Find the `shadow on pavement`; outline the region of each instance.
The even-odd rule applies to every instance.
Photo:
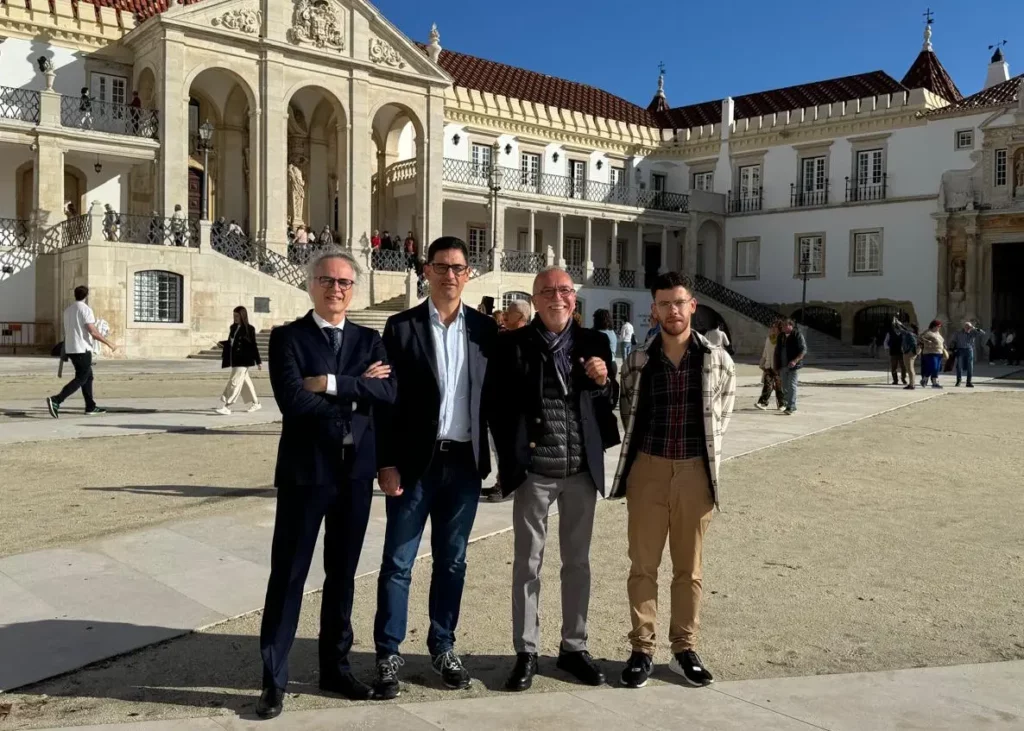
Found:
[[[112,492],[126,492],[140,494],[196,498],[225,497],[244,497],[253,496],[276,497],[276,489],[271,486],[254,487],[248,488],[224,486],[223,487],[195,485],[139,485],[135,486],[107,487],[86,487],[80,488],[87,491]]]
[[[143,424],[112,424],[108,422],[95,421],[85,424],[89,426],[133,430],[148,431],[156,433],[186,433],[190,434],[207,433],[214,435],[259,436],[280,436],[280,430],[264,431],[244,431],[235,429],[206,426]]]

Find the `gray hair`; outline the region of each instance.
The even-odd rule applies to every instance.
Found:
[[[320,252],[308,263],[306,273],[307,291],[312,292],[313,284],[321,266],[326,260],[337,259],[344,261],[352,268],[354,275],[354,279],[358,283],[361,273],[361,269],[359,264],[355,258],[349,253],[337,247],[333,247],[324,250]]]
[[[517,299],[508,304],[506,311],[515,310],[517,311],[522,315],[524,319],[529,320],[531,315],[531,305],[529,301],[525,299]]]
[[[559,272],[567,275],[572,282],[572,277],[565,268],[553,265],[551,266],[546,266],[538,271],[533,281],[532,289],[536,289],[536,284],[539,279],[547,275],[555,272]],[[574,286],[575,282],[573,282]]]

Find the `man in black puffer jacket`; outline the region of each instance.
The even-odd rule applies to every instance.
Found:
[[[605,677],[587,650],[586,624],[590,591],[589,553],[598,491],[605,495],[604,450],[619,443],[618,427],[612,410],[610,368],[613,361],[608,339],[602,332],[586,330],[572,322],[577,298],[571,277],[563,269],[551,268],[538,273],[533,285],[533,302],[538,314],[530,325],[499,337],[494,356],[489,360],[485,398],[498,459],[500,482],[504,494],[514,493],[513,642],[518,658],[505,688],[519,692],[530,687],[538,666],[540,568],[546,539],[549,509],[557,502],[559,510],[563,624],[558,666],[589,685],[601,685]]]

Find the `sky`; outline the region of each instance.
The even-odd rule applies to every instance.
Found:
[[[987,46],[1006,40],[1005,54],[1012,75],[1024,73],[1024,0],[640,0],[507,0],[473,9],[465,0],[374,0],[383,14],[413,40],[426,42],[431,23],[436,22],[445,48],[596,86],[645,107],[656,92],[659,62],[665,63],[667,101],[677,106],[881,69],[900,81],[922,48],[925,9],[934,11],[933,49],[964,95],[981,90],[991,54]]]

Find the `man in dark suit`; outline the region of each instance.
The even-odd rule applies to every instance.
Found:
[[[587,621],[590,593],[590,547],[598,493],[605,495],[604,450],[619,443],[618,427],[612,410],[610,369],[613,361],[608,338],[601,332],[584,329],[573,321],[577,295],[570,275],[554,266],[537,274],[532,289],[537,315],[530,325],[499,337],[487,376],[485,401],[497,453],[500,482],[504,495],[513,494],[514,548],[512,582],[513,645],[518,657],[505,685],[509,691],[528,690],[538,669],[540,571],[545,548],[550,508],[557,502],[560,526],[562,637],[557,666],[588,685],[601,685],[605,676],[587,650]]]
[[[325,583],[323,588],[319,641],[320,688],[358,701],[370,698],[371,688],[353,677],[347,657],[354,639],[350,619],[353,601],[354,577],[369,517],[373,482],[378,466],[374,432],[375,410],[395,400],[396,386],[381,339],[375,331],[345,320],[359,272],[356,262],[347,254],[327,251],[311,263],[308,287],[315,308],[303,318],[272,330],[269,351],[270,379],[283,419],[275,477],[278,494],[270,573],[260,637],[264,687],[256,709],[259,717],[272,718],[281,712],[288,675],[287,659],[296,631],[306,578],[322,521],[326,520],[324,544]]]
[[[467,245],[458,238],[443,237],[430,244],[425,271],[430,282],[430,297],[425,303],[389,318],[382,338],[399,385],[395,406],[383,409],[378,438],[379,483],[386,494],[387,526],[378,590],[374,635],[377,663],[374,696],[381,700],[399,695],[398,668],[404,663],[399,653],[406,632],[411,571],[428,516],[431,522],[432,571],[429,608],[430,628],[427,640],[434,670],[448,689],[468,688],[471,678],[454,649],[466,568],[466,551],[481,492],[481,482],[490,472],[490,455],[481,396],[490,351],[498,333],[494,320],[463,304],[461,295],[469,277]]]

